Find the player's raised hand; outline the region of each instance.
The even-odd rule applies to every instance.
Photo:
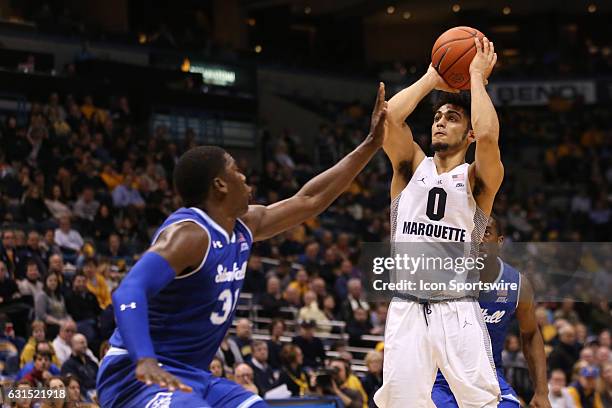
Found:
[[[480,75],[485,83],[488,83],[488,79],[497,61],[497,55],[495,52],[493,42],[490,42],[487,37],[484,37],[482,41],[477,37],[474,38],[477,52],[472,61],[469,68],[470,75]]]
[[[433,66],[434,65],[430,64],[426,75],[429,75],[435,78],[436,82],[434,89],[441,91],[452,93],[459,93],[461,90],[453,88],[449,85],[447,83]]]
[[[163,388],[167,388],[170,392],[177,390],[188,392],[192,392],[192,388],[184,384],[177,378],[160,367],[160,366],[157,360],[153,358],[143,358],[138,361],[136,372],[136,376],[138,380],[143,382],[148,386],[156,384]]]
[[[385,99],[385,88],[384,83],[380,82],[377,94],[377,96],[373,112],[371,118],[371,124],[368,137],[372,139],[378,146],[382,146],[384,138],[386,117],[388,108],[387,102]]]

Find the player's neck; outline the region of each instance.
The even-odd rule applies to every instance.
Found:
[[[500,268],[500,264],[497,256],[490,256],[485,259],[484,267],[480,275],[480,280],[487,283],[492,282],[499,276]]]
[[[237,217],[229,214],[224,206],[217,203],[213,203],[207,202],[201,209],[229,234],[230,238],[233,232]]]
[[[450,171],[461,164],[465,163],[465,151],[457,151],[455,152],[436,152],[434,156],[434,163],[436,166],[437,173],[440,174],[445,173]]]

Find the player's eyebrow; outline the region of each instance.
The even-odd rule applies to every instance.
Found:
[[[452,109],[448,109],[444,112],[440,111],[442,110],[437,110],[434,115],[435,117],[438,114],[447,114],[454,113],[460,116],[461,118],[461,112]]]
[[[460,117],[462,116],[460,112],[452,109],[448,109],[447,112],[448,113],[454,113],[460,116]]]

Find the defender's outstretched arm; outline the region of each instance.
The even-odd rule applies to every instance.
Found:
[[[314,178],[304,185],[294,196],[282,201],[266,206],[250,206],[247,214],[243,219],[251,230],[256,241],[266,239],[300,224],[325,210],[331,203],[347,189],[353,180],[365,166],[382,145],[384,135],[385,119],[387,112],[384,86],[381,82],[379,86],[375,107],[372,115],[370,131],[365,140],[354,150],[334,166]]]

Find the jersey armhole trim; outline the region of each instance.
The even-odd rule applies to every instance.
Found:
[[[237,218],[237,221],[240,222],[247,231],[249,235],[251,238],[251,244],[255,243],[254,242],[254,236],[251,230],[244,221],[243,221],[239,218]]]
[[[475,203],[476,207],[479,207],[473,194],[473,189],[470,180],[470,171],[471,163],[464,163],[467,164],[467,170],[465,174],[467,190],[469,190],[469,196],[473,198]],[[475,174],[475,183],[477,178]]]
[[[195,220],[191,219],[183,219],[171,223],[166,226],[158,231],[154,237],[151,243],[152,246],[164,230],[173,225],[186,222],[191,222],[201,227],[205,231],[208,236],[208,245],[202,261],[193,271],[188,273],[184,275],[178,275],[173,279],[183,279],[191,276],[201,270],[205,263],[209,254],[212,240],[211,234],[207,227],[201,223]]]

